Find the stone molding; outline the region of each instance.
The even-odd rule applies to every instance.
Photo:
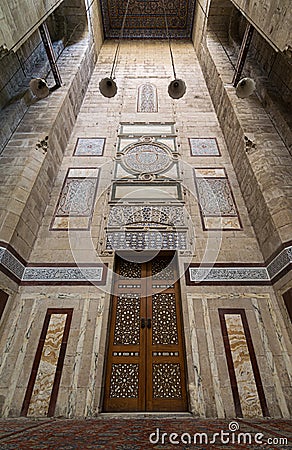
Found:
[[[292,246],[289,245],[277,253],[270,262],[263,265],[249,263],[243,264],[221,264],[217,263],[209,267],[199,267],[199,264],[191,264],[186,271],[186,285],[192,285],[208,283],[224,283],[265,284],[274,283],[286,273],[290,270],[292,263]]]
[[[58,263],[52,264],[36,264],[33,266],[27,265],[25,261],[9,246],[5,243],[0,243],[0,270],[12,279],[20,284],[90,284],[92,283],[102,285],[106,284],[107,268],[107,264],[81,264],[78,266],[71,264]],[[292,261],[292,245],[288,245],[285,248],[278,252],[270,262],[264,265],[248,263],[244,264],[216,264],[212,267],[199,267],[199,264],[192,264],[186,268],[186,284],[189,285],[216,283],[245,284],[269,284],[275,282],[291,269]]]
[[[8,248],[4,246],[5,244],[0,244],[0,270],[12,279],[20,284],[74,284],[93,284],[103,285],[106,283],[107,269],[107,265],[102,263],[98,264],[83,264],[77,265],[60,263],[52,264],[36,264],[32,266],[25,264],[11,247]]]

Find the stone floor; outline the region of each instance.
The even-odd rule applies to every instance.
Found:
[[[51,450],[70,449],[104,449],[109,450],[170,449],[174,448],[181,449],[248,449],[292,449],[292,420],[245,420],[195,419],[191,417],[172,415],[167,416],[161,415],[150,416],[108,415],[103,414],[99,418],[86,420],[66,419],[49,419],[35,420],[26,418],[16,419],[0,419],[0,449],[47,449]]]

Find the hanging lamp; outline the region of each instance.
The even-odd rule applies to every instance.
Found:
[[[99,83],[99,88],[102,95],[106,97],[110,98],[115,96],[117,92],[117,86],[115,80],[114,82],[115,76],[115,71],[117,63],[118,56],[120,48],[120,43],[122,38],[128,10],[130,0],[128,0],[127,3],[120,32],[120,34],[112,65],[110,76],[102,79]]]
[[[247,77],[241,79],[236,86],[236,95],[240,98],[246,98],[252,94],[256,88],[256,86],[255,81],[251,78]]]
[[[169,33],[167,17],[166,11],[165,4],[164,0],[161,0],[163,7],[165,22],[166,31],[169,47],[173,72],[174,76],[174,80],[169,84],[168,89],[168,93],[170,97],[174,99],[178,99],[180,98],[185,94],[186,90],[186,86],[185,82],[181,79],[177,78],[175,68],[173,55],[171,46],[171,42]]]

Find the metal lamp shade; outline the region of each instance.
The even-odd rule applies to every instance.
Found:
[[[238,83],[236,87],[236,95],[240,98],[246,98],[251,95],[254,91],[256,87],[255,81],[253,79],[249,78],[242,78]]]
[[[168,89],[168,93],[170,97],[174,99],[178,99],[182,97],[185,94],[186,90],[186,85],[184,81],[180,79],[175,79],[169,84]]]
[[[115,96],[117,92],[117,86],[115,82],[112,78],[105,78],[100,81],[99,86],[100,91],[103,96],[110,98]]]

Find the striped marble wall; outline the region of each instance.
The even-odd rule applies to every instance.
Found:
[[[73,309],[48,309],[41,334],[33,365],[31,374],[23,404],[21,414],[26,416],[35,417],[52,416],[54,413],[58,392],[62,371],[71,321]]]
[[[241,309],[219,309],[220,320],[227,362],[236,413],[238,417],[257,417],[269,415],[267,407],[258,366],[249,329],[245,311]]]
[[[290,418],[289,403],[291,396],[291,383],[292,365],[289,350],[290,343],[288,334],[283,332],[282,321],[275,298],[266,293],[245,292],[236,293],[226,286],[218,288],[218,293],[204,292],[199,286],[196,293],[187,293],[187,313],[185,340],[188,365],[188,376],[190,403],[190,410],[197,417],[240,417],[249,418],[269,416],[283,418]]]

